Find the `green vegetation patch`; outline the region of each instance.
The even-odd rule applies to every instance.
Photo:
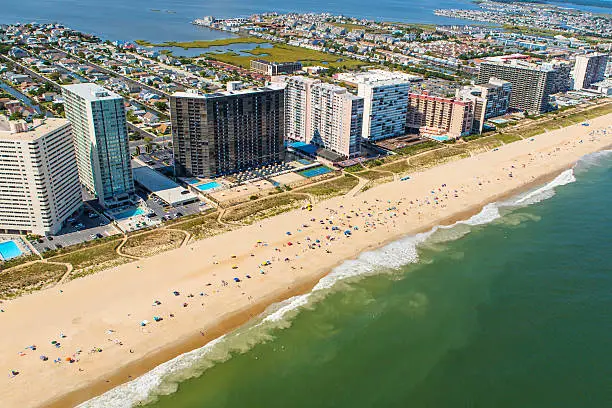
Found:
[[[52,264],[39,261],[27,265],[11,268],[0,272],[0,298],[8,298],[17,296],[23,293],[41,289],[51,284],[58,282],[67,271],[67,267],[63,265]]]
[[[185,238],[185,234],[179,231],[175,231],[163,229],[159,229],[149,232],[129,237],[125,244],[121,249],[121,252],[125,254],[137,257],[148,257],[162,252],[180,247]]]
[[[402,159],[388,164],[386,164],[380,167],[381,170],[389,171],[393,173],[399,174],[409,172],[416,170],[416,166],[409,163],[406,159]]]
[[[31,255],[26,255],[11,259],[7,261],[1,262],[0,263],[0,271],[20,265],[25,263],[34,261],[40,259],[37,255],[33,254],[29,254]]]
[[[131,261],[131,260],[116,253],[116,249],[120,242],[120,238],[114,240],[80,250],[75,251],[62,255],[56,256],[50,259],[52,261],[72,264],[74,269],[70,277],[72,279],[94,273],[102,270],[111,268]]]
[[[207,48],[215,46],[225,46],[234,44],[251,43],[255,43],[259,44],[264,43],[268,43],[269,41],[253,36],[249,36],[245,37],[239,37],[223,39],[207,40],[198,40],[185,42],[171,41],[160,43],[153,43],[143,40],[136,40],[135,42],[139,45],[149,47],[178,47],[187,49],[194,48]]]
[[[321,200],[348,193],[352,189],[359,183],[359,179],[349,174],[346,174],[341,177],[302,189],[300,192],[312,195]]]
[[[223,217],[225,221],[246,224],[251,224],[259,220],[283,213],[302,206],[308,203],[308,199],[305,195],[292,193],[293,194],[282,194],[273,196],[268,198],[245,203],[231,208],[225,213]]]
[[[171,227],[174,229],[179,229],[187,232],[191,235],[193,239],[201,239],[216,235],[231,230],[231,227],[224,225],[218,222],[218,213],[207,214],[207,215],[190,219],[184,222],[177,223]]]
[[[428,141],[421,143],[401,148],[394,151],[395,153],[403,155],[412,155],[420,153],[425,151],[430,150],[441,147],[440,143],[432,141]]]
[[[499,134],[494,136],[494,138],[505,144],[511,143],[522,139],[522,137],[517,134],[513,133],[501,133]]]
[[[255,47],[253,50],[247,51],[250,55],[243,56],[233,52],[219,53],[212,53],[210,52],[206,54],[209,58],[245,68],[250,68],[250,61],[254,59],[262,59],[267,61],[282,62],[300,61],[304,65],[324,65],[330,67],[349,69],[365,65],[364,62],[334,55],[315,50],[283,44],[275,43],[272,48]]]
[[[369,180],[376,180],[384,178],[392,178],[392,174],[391,174],[387,171],[367,170],[366,171],[355,173],[357,176],[365,178]]]
[[[426,168],[458,159],[465,158],[471,156],[468,152],[462,149],[450,148],[438,149],[410,158],[410,164],[417,166],[421,168]]]

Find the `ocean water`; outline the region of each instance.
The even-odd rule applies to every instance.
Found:
[[[88,402],[83,407],[127,407],[142,403],[150,408],[317,407],[390,407],[441,408],[448,407],[545,408],[608,407],[612,401],[612,243],[612,150],[585,156],[574,169],[566,171],[548,184],[508,200],[487,205],[479,214],[456,224],[400,240],[340,265],[318,283],[312,292],[278,304],[250,324],[203,347],[163,364],[149,373]]]

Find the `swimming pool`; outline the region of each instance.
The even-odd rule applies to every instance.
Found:
[[[449,137],[447,136],[431,136],[432,139],[442,142],[450,140],[449,139]]]
[[[0,255],[3,260],[8,260],[17,257],[21,256],[23,253],[21,250],[13,240],[11,240],[0,243]]]
[[[320,167],[316,167],[309,169],[305,170],[299,173],[301,175],[305,177],[310,178],[324,174],[326,174],[332,171],[331,169],[324,166],[318,166]]]
[[[297,160],[300,164],[305,165],[309,165],[313,162],[308,161],[310,160],[304,159],[299,159]]]
[[[209,182],[201,184],[195,186],[196,188],[202,191],[206,191],[208,190],[217,188],[222,186],[222,184],[218,182],[214,181],[210,181],[212,182]]]
[[[124,219],[144,214],[146,212],[141,208],[137,208],[135,209],[129,209],[119,213],[115,214],[114,213],[114,218],[117,219]]]

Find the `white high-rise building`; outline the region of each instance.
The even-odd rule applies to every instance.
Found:
[[[406,119],[410,87],[410,81],[402,76],[394,77],[392,72],[372,72],[357,77],[358,95],[364,98],[364,109],[362,137],[371,141],[397,136],[401,136],[405,134]]]
[[[287,139],[308,143],[312,137],[311,128],[311,87],[321,81],[299,76],[285,77],[286,88],[285,89],[285,130]]]
[[[82,206],[82,198],[70,124],[64,119],[35,120],[35,124],[27,124],[23,121],[15,122],[0,119],[0,233],[31,233],[41,235],[52,235],[57,233],[66,219]]]
[[[287,138],[313,144],[346,157],[353,157],[359,154],[363,119],[363,98],[352,94],[342,87],[303,77],[290,77],[285,79],[286,84],[285,93],[285,112],[286,134]]]
[[[363,121],[363,99],[348,92],[345,88],[327,83],[319,83],[311,88],[311,126],[312,136],[311,143],[322,147],[344,156],[349,157],[357,156],[360,152],[361,136]]]
[[[134,186],[130,160],[126,115],[123,98],[119,95],[93,83],[82,83],[63,87],[66,116],[72,124],[74,142],[80,179],[88,191],[98,199],[101,205],[111,208],[121,206],[129,203],[134,194]]]
[[[601,53],[590,53],[592,54],[579,55],[576,57],[576,61],[574,69],[574,90],[589,89],[592,84],[603,80],[605,76],[607,63],[608,63],[608,55]]]

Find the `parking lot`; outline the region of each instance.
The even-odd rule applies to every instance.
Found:
[[[163,220],[168,219],[175,219],[173,218],[189,215],[196,214],[206,210],[212,208],[211,204],[204,202],[197,202],[176,207],[169,206],[157,197],[149,198],[146,192],[139,190],[137,192],[138,196],[145,200],[147,206],[155,212],[156,216]]]
[[[44,237],[36,241],[31,242],[39,252],[41,252],[77,244],[94,239],[117,234],[121,232],[105,216],[94,211],[89,206],[85,205],[82,212],[77,216],[68,220],[65,227],[55,236],[51,237]]]

